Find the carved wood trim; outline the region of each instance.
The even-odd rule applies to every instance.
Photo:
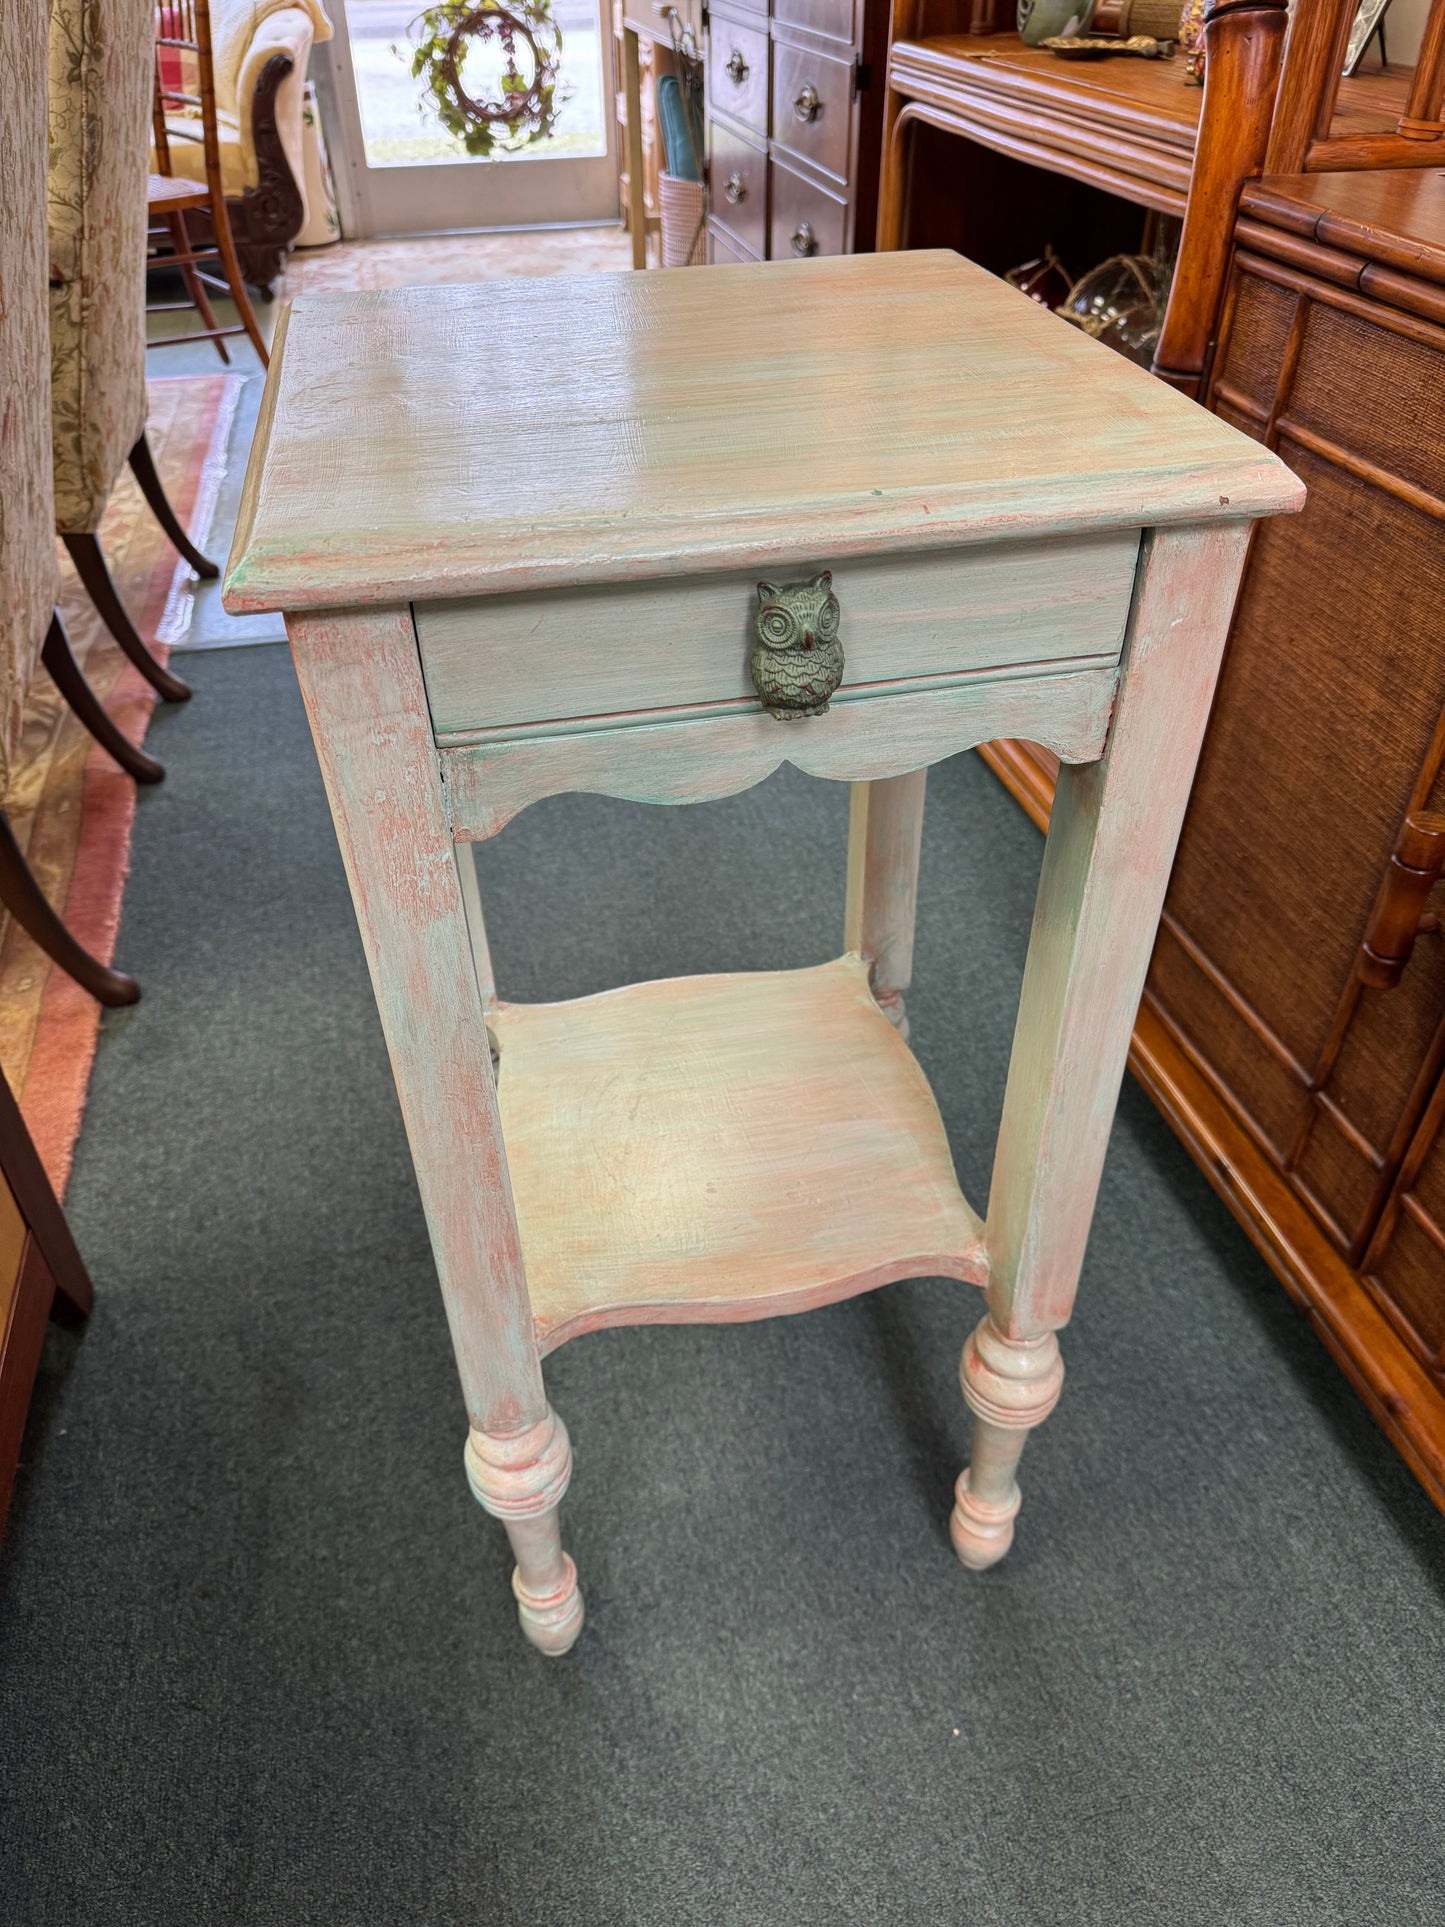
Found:
[[[787,762],[808,774],[856,783],[904,775],[995,736],[1011,723],[1048,743],[1066,761],[1093,761],[1104,749],[1118,681],[1117,664],[1056,674],[959,678],[957,688],[854,700],[835,699],[826,715],[782,724],[752,707],[684,721],[641,719],[627,726],[526,736],[466,747],[441,747],[442,773],[456,839],[486,840],[529,804],[560,791],[580,791],[660,804],[719,799],[749,789]]]
[[[258,183],[239,198],[226,199],[237,250],[246,279],[270,294],[305,215],[303,198],[288,161],[277,124],[276,101],[279,88],[294,69],[292,56],[278,52],[263,66],[251,104],[252,126],[259,173]]]

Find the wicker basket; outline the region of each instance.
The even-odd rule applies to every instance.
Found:
[[[661,231],[661,264],[664,268],[704,264],[706,259],[704,222],[705,190],[702,183],[660,172],[658,178],[658,197]]]

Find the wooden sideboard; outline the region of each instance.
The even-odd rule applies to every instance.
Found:
[[[1245,580],[1134,1039],[1133,1066],[1287,1287],[1309,1309],[1318,1329],[1438,1504],[1445,1508],[1445,893],[1437,886],[1445,853],[1445,168],[1268,177],[1245,187],[1207,405],[1279,451],[1310,489],[1303,515],[1260,529]],[[990,759],[1039,821],[1048,811],[1051,760],[1020,745],[992,745]]]
[[[744,261],[872,250],[874,236],[881,146],[883,72],[888,32],[888,0],[770,0],[726,0],[709,8],[706,102],[709,196],[709,261]]]

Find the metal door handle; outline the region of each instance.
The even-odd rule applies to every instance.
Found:
[[[735,170],[727,178],[724,188],[724,194],[727,201],[735,205],[743,200],[746,196],[746,188],[742,177],[739,171]]]
[[[801,221],[792,233],[790,243],[793,254],[801,257],[811,255],[816,249],[816,238],[809,222]]]
[[[748,72],[748,68],[740,50],[734,47],[724,69],[736,85],[741,85]]]
[[[802,122],[810,122],[816,117],[821,103],[817,90],[811,83],[806,83],[794,98],[792,104],[795,117]]]

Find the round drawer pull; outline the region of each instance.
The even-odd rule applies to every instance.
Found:
[[[816,251],[817,243],[811,224],[805,220],[799,223],[790,237],[791,250],[794,255],[802,257],[811,255]]]
[[[734,47],[726,64],[725,70],[736,85],[741,85],[745,79],[749,71],[742,52]]]
[[[806,83],[795,97],[792,103],[794,115],[801,122],[810,122],[816,117],[821,103],[817,90],[811,83]]]
[[[735,205],[746,198],[746,186],[739,171],[734,170],[727,178],[724,188],[724,196],[728,202]]]

